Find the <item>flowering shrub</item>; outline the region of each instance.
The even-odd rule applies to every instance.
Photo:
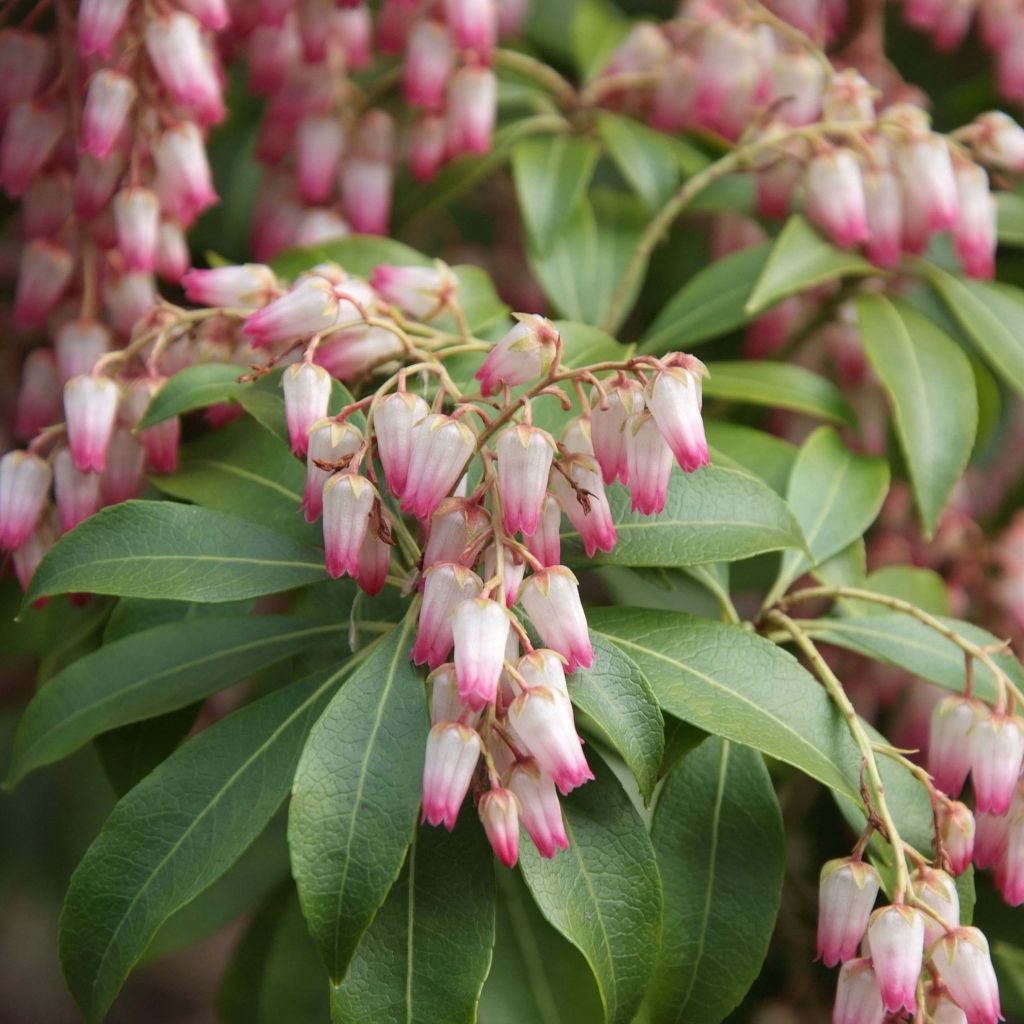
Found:
[[[248,915],[218,1001],[225,1020],[617,1022],[826,1019],[838,1024],[989,1024],[1024,1010],[1024,945],[1010,908],[1024,903],[1024,671],[1012,651],[1024,622],[1019,394],[1024,388],[1024,293],[1019,290],[1024,132],[1009,114],[922,92],[900,74],[901,55],[970,46],[1009,103],[1024,98],[1024,15],[999,0],[882,2],[689,0],[660,22],[590,0],[545,5],[518,0],[57,1],[13,6],[0,33],[0,184],[18,210],[2,240],[12,381],[0,473],[0,543],[21,611],[3,635],[13,654],[42,664],[13,738],[7,787],[91,744],[120,797],[69,880],[58,935],[64,977],[86,1020],[101,1021],[140,960]],[[976,8],[981,46],[964,43]]]

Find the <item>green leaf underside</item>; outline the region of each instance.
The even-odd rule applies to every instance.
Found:
[[[787,500],[803,531],[811,558],[800,552],[786,552],[773,593],[777,597],[802,573],[837,554],[863,534],[877,516],[888,489],[890,472],[884,459],[853,454],[831,427],[821,427],[808,438],[798,453],[792,469],[787,492]]]
[[[308,730],[345,674],[347,666],[293,684],[241,709],[185,744],[121,800],[72,876],[60,923],[60,949],[65,978],[88,1021],[99,1021],[159,927],[177,910],[197,896],[230,867],[258,835],[285,798]]]
[[[973,448],[978,418],[977,396],[970,364],[961,348],[930,319],[904,301],[875,294],[858,298],[859,323],[867,355],[893,406],[896,429],[906,461],[917,504],[926,534],[933,533],[955,484],[959,481]]]
[[[239,376],[246,372],[245,368],[221,363],[204,363],[184,368],[167,381],[151,402],[139,424],[141,430],[174,416],[219,403],[236,399],[251,386],[238,381]]]
[[[830,243],[801,216],[795,215],[790,218],[774,243],[771,253],[744,308],[748,315],[756,315],[782,299],[843,276],[864,276],[877,273],[877,269],[856,252],[840,249]]]
[[[828,380],[800,366],[762,361],[745,360],[741,361],[713,362],[708,364],[709,376],[703,381],[703,393],[705,397],[791,410],[841,425],[856,426],[856,418],[837,388]]]
[[[588,715],[598,726],[631,770],[645,801],[649,801],[655,786],[664,751],[664,722],[650,685],[637,666],[624,652],[606,640],[594,638],[595,664],[590,670],[579,669],[568,678],[569,695],[574,705]]]
[[[519,873],[500,870],[496,872],[497,904],[496,941],[491,968],[481,996],[479,1024],[592,1024],[603,1016],[601,1001],[593,975],[584,957],[543,918]]]
[[[65,757],[102,732],[188,706],[257,671],[302,650],[319,639],[341,634],[341,626],[316,626],[299,619],[270,616],[238,618],[207,618],[157,626],[108,644],[72,663],[40,689],[25,711],[14,740],[12,762],[6,785],[11,787],[32,770]]]
[[[962,329],[1008,385],[1020,393],[1024,392],[1024,290],[998,282],[979,281],[959,278],[936,266],[928,266],[927,276]]]
[[[333,989],[331,999],[332,1019],[340,1024],[377,1024],[384,1021],[403,1021],[407,1024],[474,1024],[476,1009],[491,962],[495,922],[494,859],[471,806],[466,806],[454,833],[427,827],[418,829],[408,852],[404,868],[360,943],[341,985]]]
[[[423,678],[408,660],[415,619],[408,617],[377,648],[330,703],[312,731],[295,774],[289,820],[289,841],[293,869],[305,918],[334,983],[341,982],[359,942],[401,870],[415,824],[420,801],[420,780],[428,725]]]
[[[39,565],[25,599],[27,605],[44,596],[68,592],[83,592],[218,603],[282,591],[323,579],[323,555],[314,548],[247,521],[209,509],[166,502],[132,500],[103,509],[60,539]]]
[[[804,546],[798,525],[783,501],[769,487],[747,473],[709,465],[689,475],[673,469],[664,512],[649,518],[629,511],[630,498],[621,486],[612,487],[609,498],[619,541],[610,553],[598,552],[593,559],[586,559],[578,533],[566,522],[566,532],[562,534],[563,559],[573,564],[616,565],[635,567],[671,567],[744,558],[767,551]]]
[[[547,252],[587,188],[600,151],[597,141],[579,136],[561,136],[523,139],[512,151],[512,168],[518,203],[534,246],[539,254]]]
[[[590,750],[587,756],[596,778],[562,800],[570,848],[549,860],[540,857],[531,844],[524,844],[519,855],[522,873],[544,917],[581,951],[589,964],[598,983],[608,1024],[627,1024],[634,1016],[648,983],[653,965],[651,951],[657,948],[661,933],[662,893],[654,852],[642,820],[609,768]]]
[[[744,310],[754,284],[767,261],[771,247],[770,243],[762,243],[731,254],[700,270],[668,301],[642,339],[639,348],[642,353],[660,354],[680,348],[685,349],[743,326],[752,318]]]
[[[682,1024],[687,1021],[716,1024],[737,1005],[761,969],[778,912],[785,869],[785,841],[781,813],[763,758],[752,749],[713,737],[685,756],[669,775],[660,794],[651,834],[665,890],[665,915],[662,944],[652,984],[649,1005],[651,1024]]]

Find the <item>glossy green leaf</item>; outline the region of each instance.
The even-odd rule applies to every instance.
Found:
[[[499,870],[496,874],[497,902],[496,940],[491,969],[481,996],[479,1024],[523,1024],[535,1022],[542,1024],[593,1024],[602,1018],[602,1005],[593,974],[582,955],[545,921],[518,873]]]
[[[820,427],[806,440],[795,460],[788,485],[787,500],[803,531],[811,558],[801,552],[787,552],[767,604],[785,592],[786,588],[806,570],[827,560],[862,535],[876,518],[888,490],[890,469],[884,459],[858,455],[849,450],[831,427]]]
[[[161,491],[173,497],[247,519],[311,544],[319,541],[320,527],[306,523],[300,509],[306,470],[282,442],[250,419],[244,418],[183,447],[179,469],[175,474],[154,476],[151,481]]]
[[[275,272],[290,280],[320,263],[333,262],[343,267],[348,273],[362,277],[369,277],[376,266],[383,263],[426,266],[432,265],[431,259],[409,246],[395,239],[377,235],[353,235],[312,246],[287,250],[275,258],[272,265]]]
[[[713,464],[744,471],[765,481],[777,494],[785,495],[790,474],[798,449],[790,442],[760,430],[734,423],[706,420],[705,427]]]
[[[323,579],[322,553],[293,539],[238,518],[208,509],[166,502],[132,500],[102,509],[54,545],[38,568],[26,597],[26,605],[44,596],[69,592],[88,592],[140,598],[167,598],[186,601],[225,602],[281,591]]]
[[[122,798],[72,876],[61,919],[60,950],[65,977],[88,1022],[99,1021],[160,926],[178,909],[196,897],[230,867],[263,829],[286,796],[307,732],[345,673],[345,669],[322,673],[284,688],[244,708],[196,736]]]
[[[629,30],[631,24],[618,8],[607,0],[581,0],[575,6],[569,32],[569,43],[576,66],[584,79],[591,79],[601,70]]]
[[[680,164],[679,157],[671,137],[648,127],[636,119],[600,111],[598,115],[598,129],[602,140],[618,170],[651,211],[657,211],[677,188],[680,176]]]
[[[837,619],[819,619],[807,627],[814,637],[894,665],[943,687],[958,692],[963,691],[965,680],[964,652],[952,642],[922,623],[901,613],[876,614]],[[991,633],[964,621],[938,616],[939,620],[978,645],[986,646],[1000,643]],[[996,696],[996,683],[990,671],[983,665],[974,663],[974,687],[978,697],[993,702]],[[997,655],[996,659],[1018,686],[1024,685],[1024,675],[1018,662],[1011,655]]]
[[[592,559],[585,559],[579,535],[566,520],[562,538],[564,559],[575,564],[614,565],[637,567],[677,567],[706,562],[730,561],[781,548],[802,548],[803,542],[800,529],[784,502],[766,485],[746,473],[710,466],[688,475],[673,471],[664,511],[659,516],[647,517],[629,511],[629,496],[623,488],[615,488],[609,497],[619,541],[611,552],[598,554]]]
[[[866,577],[866,549],[863,537],[858,537],[849,544],[816,566],[813,571],[814,578],[825,585],[863,587]]]
[[[594,140],[579,136],[562,135],[551,138],[529,138],[518,143],[512,153],[512,168],[519,206],[533,245],[539,254],[547,252],[586,191],[599,154],[599,146]]]
[[[651,1024],[680,1024],[685,1021],[717,1024],[738,1004],[761,969],[779,909],[786,857],[781,811],[761,754],[748,748],[714,737],[696,747],[670,772],[660,793],[651,833],[665,890],[665,914],[662,944],[652,984],[649,1008]]]
[[[408,1024],[474,1024],[481,991],[491,963],[495,924],[494,859],[478,822],[467,806],[454,833],[426,827],[418,829],[408,851],[405,866],[358,947],[342,983],[332,990],[331,1018],[339,1024],[378,1024],[383,1021],[404,1021]]]
[[[703,383],[703,393],[706,398],[715,398],[768,407],[787,409],[839,424],[855,426],[856,420],[852,411],[836,387],[828,380],[798,365],[760,361],[745,360],[732,362],[713,362],[708,364],[709,376]]]
[[[115,728],[96,737],[94,744],[104,771],[116,794],[122,797],[180,746],[194,726],[202,705],[201,701],[146,720]]]
[[[295,775],[289,821],[289,841],[294,875],[309,928],[335,984],[342,980],[359,942],[402,868],[420,804],[420,779],[428,725],[423,679],[408,659],[415,623],[411,616],[385,638],[332,701],[312,731]]]
[[[341,634],[341,626],[317,626],[301,620],[277,616],[210,618],[158,626],[107,644],[70,665],[41,688],[25,710],[14,739],[12,760],[5,786],[10,788],[31,771],[69,755],[101,732],[188,706],[265,667],[281,661],[320,639]]]
[[[251,386],[245,383],[239,383],[238,377],[247,371],[242,367],[219,363],[202,363],[184,368],[169,379],[151,401],[138,427],[145,428],[174,416],[219,403],[236,399]]]
[[[609,768],[591,751],[588,758],[596,780],[578,789],[562,802],[570,848],[551,859],[543,859],[529,843],[521,849],[520,862],[524,877],[544,917],[584,954],[597,980],[608,1024],[626,1024],[633,1018],[647,986],[653,965],[652,952],[661,940],[662,890],[653,849],[641,818]]]
[[[951,610],[948,587],[942,576],[933,570],[913,565],[893,565],[883,567],[873,572],[860,583],[853,582],[846,584],[907,601],[936,616],[949,615]],[[841,607],[844,614],[879,615],[887,610],[876,603],[847,598],[842,600]]]
[[[762,312],[782,299],[844,276],[864,276],[877,273],[877,269],[857,252],[840,249],[830,243],[801,216],[795,214],[789,220],[775,241],[770,255],[744,307],[747,314],[752,316]]]
[[[1024,247],[1024,197],[1012,192],[1000,191],[994,193],[997,207],[997,234],[1000,244],[1017,247]]]
[[[645,334],[639,346],[641,352],[659,354],[678,349],[687,349],[744,325],[752,318],[744,310],[754,284],[768,259],[771,247],[769,242],[740,250],[710,264],[693,276],[665,305]]]
[[[623,306],[615,324],[606,324],[612,298],[627,266],[632,259],[647,220],[647,215],[640,200],[622,193],[594,189],[589,196],[580,200],[547,252],[531,256],[530,262],[539,282],[557,311],[566,318],[601,325],[612,331],[617,329],[631,308],[642,283],[642,274]]]
[[[607,640],[598,639],[594,641],[595,663],[591,669],[577,671],[568,678],[569,695],[574,705],[588,716],[598,727],[632,772],[642,796],[649,801],[656,783],[664,749],[664,722],[654,694],[640,669],[625,653]]]
[[[961,348],[932,321],[902,300],[872,294],[858,299],[859,322],[867,356],[892,402],[897,433],[904,453],[917,504],[927,535],[933,533],[954,486],[958,482],[973,449],[978,419],[977,397],[970,365]]]
[[[927,270],[928,278],[936,289],[961,328],[1007,384],[1019,392],[1024,392],[1024,290],[998,282],[979,281],[958,277],[932,264]]]

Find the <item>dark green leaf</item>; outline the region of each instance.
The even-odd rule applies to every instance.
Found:
[[[650,518],[629,511],[629,496],[623,488],[615,488],[609,497],[619,539],[611,553],[600,553],[586,564],[620,565],[635,567],[679,567],[698,563],[735,560],[771,550],[803,547],[800,530],[784,502],[766,485],[746,473],[710,466],[691,474],[672,473],[664,513]],[[563,554],[567,561],[584,564],[583,551],[578,534],[566,523],[566,532],[562,534]]]
[[[769,242],[740,250],[712,263],[693,276],[669,301],[657,316],[640,343],[640,352],[661,354],[671,350],[686,349],[744,325],[752,318],[745,310],[754,283],[767,261],[771,247]]]
[[[491,963],[495,923],[494,860],[479,824],[466,810],[454,834],[431,828],[419,828],[409,849],[404,868],[359,945],[341,985],[334,988],[331,1001],[332,1018],[339,1024],[379,1024],[384,1021],[404,1021],[408,1024],[474,1024],[480,994]]]
[[[221,363],[202,363],[184,368],[167,381],[151,402],[138,427],[145,428],[174,416],[211,405],[236,399],[251,386],[237,381],[239,376],[245,372],[245,368]]]
[[[746,360],[733,362],[714,362],[708,364],[709,376],[703,383],[704,396],[769,407],[788,409],[839,424],[855,426],[856,420],[852,411],[840,393],[830,381],[797,365]]]
[[[877,273],[877,268],[856,252],[840,249],[830,243],[801,216],[795,214],[789,220],[774,243],[771,254],[759,277],[745,306],[746,313],[752,316],[758,314],[782,299],[843,276],[864,276]]]
[[[341,981],[360,940],[401,870],[415,823],[420,800],[420,780],[428,724],[423,680],[408,660],[415,619],[409,616],[401,626],[395,628],[366,660],[332,702],[314,728],[295,775],[289,821],[289,841],[293,869],[305,917],[334,983]]]
[[[179,746],[191,730],[202,707],[202,702],[198,703],[143,721],[116,728],[96,737],[95,747],[107,777],[118,796],[122,796],[136,785]]]
[[[570,27],[569,38],[572,54],[577,68],[584,79],[591,79],[602,69],[613,52],[628,32],[630,23],[617,7],[605,0],[581,0],[576,4]]]
[[[598,115],[598,131],[609,153],[619,171],[652,212],[658,210],[677,188],[680,175],[680,161],[672,138],[664,133],[655,131],[636,119],[600,111]]]
[[[69,755],[97,735],[117,727],[188,706],[265,667],[277,663],[320,639],[340,635],[341,626],[315,626],[301,620],[276,616],[238,618],[207,618],[154,627],[108,644],[70,665],[41,688],[24,712],[14,740],[11,765],[5,787],[12,787],[31,771]]]
[[[761,969],[778,912],[786,858],[781,812],[763,758],[754,750],[714,737],[696,747],[671,771],[660,794],[651,833],[665,889],[665,914],[662,945],[654,976],[649,1004],[651,1024],[680,1024],[685,1021],[717,1024],[737,1005]]]
[[[163,502],[133,500],[103,509],[59,540],[40,564],[25,599],[27,604],[44,596],[69,592],[89,592],[141,598],[162,598],[219,603],[281,591],[323,579],[323,556],[314,548],[234,516],[199,507]]]
[[[552,859],[543,859],[528,843],[521,852],[520,861],[524,877],[544,917],[582,952],[597,979],[608,1024],[626,1024],[631,1021],[645,992],[653,965],[652,953],[661,939],[662,891],[653,849],[642,820],[609,768],[591,751],[587,757],[597,778],[573,792],[563,803],[570,848]]]
[[[1000,191],[995,193],[998,216],[997,238],[1001,244],[1017,247],[1024,247],[1024,197],[1010,192]]]
[[[576,707],[581,710],[596,724],[633,773],[645,802],[650,800],[663,756],[663,719],[650,685],[634,662],[613,644],[598,638],[594,644],[596,659],[593,669],[576,671],[568,680],[569,695]]]
[[[977,397],[970,365],[961,348],[932,321],[904,301],[873,294],[858,299],[859,322],[867,356],[892,402],[896,426],[926,534],[933,533],[954,486],[958,482],[973,449],[978,417]]]
[[[286,796],[306,734],[345,671],[321,673],[287,687],[245,707],[192,739],[121,799],[72,877],[61,918],[60,949],[65,978],[89,1022],[99,1021],[162,923],[221,876],[256,838]]]

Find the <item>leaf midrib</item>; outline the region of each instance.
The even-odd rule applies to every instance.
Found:
[[[275,491],[290,501],[299,502],[303,496],[298,492],[294,491],[272,479],[246,469],[236,464],[206,457],[186,458],[178,476],[184,476],[191,470],[209,468],[221,473],[231,474],[269,490]],[[174,481],[169,481],[173,487]]]

